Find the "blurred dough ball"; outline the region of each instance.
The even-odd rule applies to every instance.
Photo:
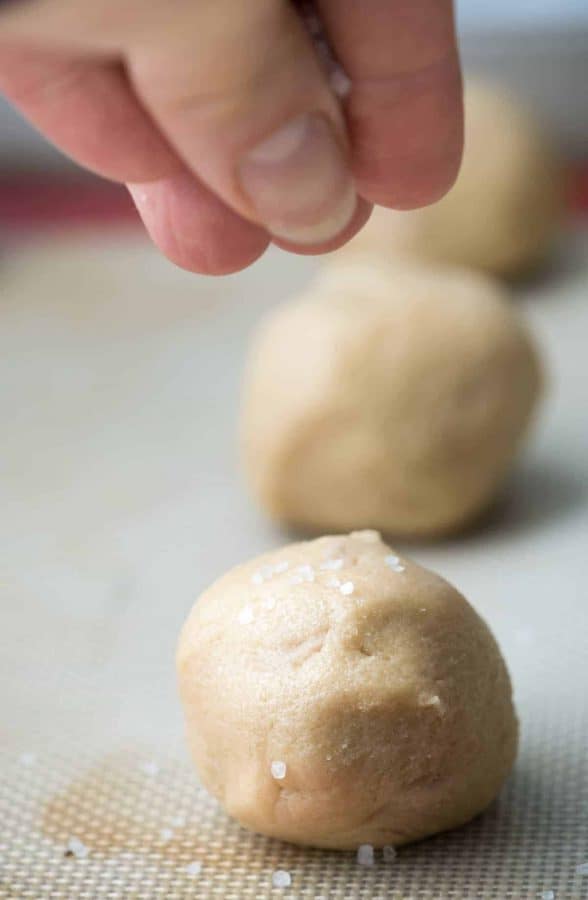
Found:
[[[562,173],[550,147],[525,109],[506,93],[487,86],[472,84],[467,87],[465,95],[465,146],[462,167],[455,185],[440,202],[422,209],[405,213],[376,207],[368,224],[340,253],[346,254],[361,250],[384,256],[403,255],[458,264],[505,276],[519,275],[540,264],[546,257],[558,227],[562,205]]]
[[[458,591],[438,576],[392,553],[373,531],[294,544],[233,569],[209,588],[195,605],[181,635],[177,657],[179,681],[191,751],[203,783],[241,824],[255,831],[294,843],[351,850],[362,844],[399,845],[467,822],[492,802],[513,764],[518,739],[507,669],[489,629]]]
[[[306,294],[279,307],[264,320],[254,341],[245,382],[242,421],[243,460],[253,493],[272,518],[317,532],[368,527],[403,536],[427,536],[453,531],[476,517],[493,500],[511,464],[537,400],[540,384],[539,364],[529,334],[500,287],[481,274],[465,270],[397,267],[357,261],[328,268]]]

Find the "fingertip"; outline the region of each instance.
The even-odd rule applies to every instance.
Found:
[[[389,81],[360,83],[355,86],[349,101],[348,111],[354,149],[353,168],[360,194],[374,204],[401,210],[408,210],[428,205],[441,199],[453,185],[459,171],[463,147],[463,114],[461,96],[461,79],[457,57],[453,57],[414,75],[402,77],[393,83]]]
[[[336,237],[320,244],[298,244],[273,237],[273,243],[282,249],[300,255],[321,255],[336,250],[343,246],[361,230],[370,217],[373,205],[361,197],[357,201],[356,210],[349,223]]]
[[[153,183],[127,186],[143,222],[152,240],[168,259],[180,267],[192,272],[209,275],[228,275],[242,270],[254,262],[263,254],[269,243],[269,236],[265,231],[232,211],[189,172],[184,172]]]

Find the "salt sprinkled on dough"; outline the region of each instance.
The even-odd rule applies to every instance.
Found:
[[[244,625],[252,623],[254,619],[254,615],[252,607],[248,605],[243,608],[240,612],[238,618],[239,623]]]
[[[352,594],[354,590],[354,586],[353,582],[347,581],[341,585],[339,589],[341,594],[348,596]]]
[[[306,564],[296,567],[296,574],[292,577],[291,582],[292,583],[314,582],[315,576],[314,568],[311,565]]]
[[[273,872],[272,877],[272,883],[273,887],[280,888],[290,887],[292,881],[290,873],[287,871],[278,869]]]
[[[271,764],[271,773],[273,777],[278,780],[284,779],[286,774],[287,768],[286,764],[282,761],[273,761]]]
[[[36,754],[29,752],[24,752],[19,757],[19,762],[22,766],[29,767],[34,766],[37,760]]]
[[[364,866],[374,866],[374,847],[370,844],[364,844],[359,847],[357,851],[357,864]]]
[[[89,850],[83,842],[75,837],[69,839],[66,852],[80,859],[88,857]]]
[[[156,776],[159,772],[159,766],[155,762],[151,761],[147,761],[140,766],[141,771],[145,774],[152,777]]]
[[[394,846],[390,845],[385,845],[382,849],[383,858],[386,863],[394,862],[397,856],[397,852]]]
[[[426,707],[441,707],[441,701],[438,695],[427,693],[422,691],[418,696],[418,702],[419,706]]]
[[[394,554],[390,554],[385,557],[385,562],[387,566],[391,569],[396,572],[402,572],[405,570],[405,566],[400,562],[400,558]]]
[[[269,564],[262,567],[251,576],[251,581],[253,584],[258,586],[271,579],[275,575],[283,574],[289,567],[289,563],[286,561],[282,561],[275,564]]]
[[[188,875],[195,876],[199,875],[201,871],[202,867],[202,863],[199,861],[194,861],[186,866],[185,870]]]
[[[329,571],[336,571],[341,569],[343,565],[343,558],[332,558],[327,560],[320,565],[320,569]]]
[[[370,529],[366,529],[364,530],[351,532],[350,537],[360,540],[366,543],[373,543],[380,542],[381,539],[381,535],[379,531]]]
[[[171,840],[174,836],[174,832],[169,828],[163,828],[160,832],[160,837],[162,841],[167,842]]]

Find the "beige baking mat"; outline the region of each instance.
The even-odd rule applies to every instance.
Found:
[[[185,754],[174,682],[173,655],[177,631],[198,590],[231,565],[284,540],[255,513],[242,490],[233,448],[238,383],[247,337],[260,312],[307,280],[317,263],[274,253],[243,276],[217,280],[196,279],[172,269],[144,245],[122,240],[89,244],[64,239],[45,247],[6,251],[0,262],[0,416],[3,428],[1,662],[0,898],[266,898],[459,898],[575,900],[588,896],[588,681],[586,345],[588,330],[588,239],[578,234],[546,281],[521,289],[521,305],[546,350],[553,385],[543,420],[513,483],[510,498],[486,526],[468,537],[413,552],[459,585],[495,629],[513,674],[523,737],[517,769],[496,805],[468,827],[400,850],[396,859],[359,867],[353,855],[304,850],[252,835],[233,824],[199,786]],[[277,869],[288,874],[291,883],[283,888],[272,886]]]

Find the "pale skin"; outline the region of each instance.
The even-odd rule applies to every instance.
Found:
[[[336,95],[294,4],[285,0],[14,0],[0,3],[0,90],[55,144],[84,167],[128,186],[146,229],[162,252],[178,265],[195,272],[222,274],[243,269],[257,259],[271,242],[293,252],[318,254],[342,246],[367,220],[373,203],[406,210],[435,202],[450,188],[458,171],[462,147],[461,79],[450,0],[316,0],[315,4],[336,55],[350,79],[351,88],[343,102]]]

